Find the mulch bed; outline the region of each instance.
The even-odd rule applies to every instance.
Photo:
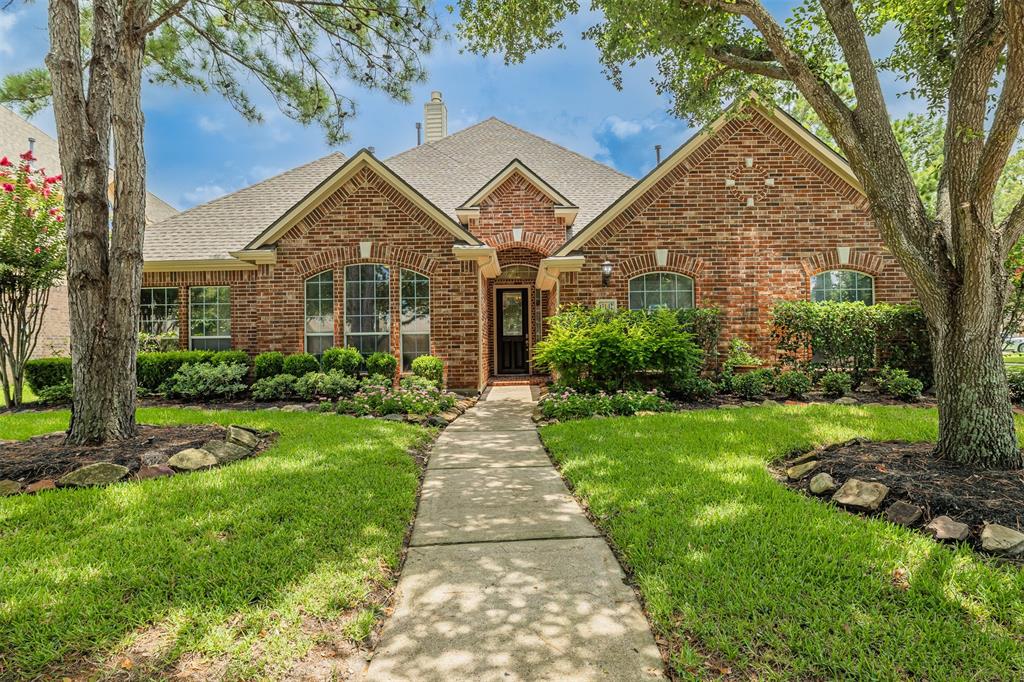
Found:
[[[974,544],[985,523],[995,523],[1024,532],[1024,470],[989,470],[959,465],[933,455],[934,444],[894,441],[876,442],[863,439],[856,439],[843,444],[827,446],[814,451],[820,465],[809,475],[798,481],[789,481],[784,472],[796,460],[807,461],[807,455],[795,456],[773,468],[776,475],[790,488],[810,494],[807,488],[809,477],[819,472],[830,473],[839,486],[850,478],[880,482],[889,487],[889,492],[882,505],[883,510],[894,502],[900,500],[923,508],[925,514],[918,525],[923,526],[935,517],[945,515],[970,526]]]
[[[0,445],[0,480],[10,479],[26,485],[44,479],[58,479],[65,474],[88,464],[104,461],[126,466],[133,475],[141,466],[141,455],[148,453],[162,453],[165,458],[187,448],[198,447],[210,440],[224,440],[226,429],[216,425],[158,426],[141,425],[137,436],[130,440],[99,446],[65,446],[63,432]]]

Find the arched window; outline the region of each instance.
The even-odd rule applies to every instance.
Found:
[[[333,313],[334,303],[333,272],[329,270],[320,273],[310,278],[305,281],[305,342],[306,352],[319,356],[334,345],[334,336]]]
[[[694,283],[691,277],[668,272],[655,272],[638,276],[629,281],[629,309],[636,310],[669,309],[694,308]]]
[[[345,344],[356,348],[365,355],[375,352],[390,352],[390,271],[388,267],[377,264],[360,264],[346,266],[345,291]]]
[[[832,270],[813,276],[811,282],[811,300],[815,302],[828,301],[851,302],[860,301],[868,305],[872,305],[874,300],[874,277],[854,270]]]
[[[430,353],[430,318],[429,295],[429,277],[410,270],[402,269],[400,275],[401,352],[403,370],[410,371],[413,358]]]

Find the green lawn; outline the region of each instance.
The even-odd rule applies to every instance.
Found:
[[[699,411],[669,415],[570,422],[545,427],[541,435],[566,476],[591,509],[633,571],[657,629],[674,643],[673,665],[683,677],[708,675],[705,657],[761,679],[980,680],[1024,680],[1024,571],[981,559],[967,549],[948,549],[917,533],[877,520],[860,518],[786,489],[771,478],[764,464],[791,451],[862,436],[878,439],[934,440],[937,415],[931,410],[890,407],[807,406]],[[909,589],[901,591],[892,578],[897,568],[908,571]]]
[[[0,679],[51,677],[85,664],[109,661],[142,636],[164,643],[158,663],[168,669],[184,658],[200,657],[226,665],[227,678],[246,679],[277,675],[327,634],[317,623],[325,620],[355,639],[366,635],[379,613],[371,591],[390,582],[415,505],[419,470],[407,451],[429,438],[426,429],[401,424],[328,415],[263,412],[206,412],[178,409],[143,409],[138,416],[143,423],[238,423],[280,432],[280,440],[261,456],[208,472],[88,490],[60,490],[35,496],[0,498]],[[68,412],[0,414],[0,437],[22,438],[67,427]]]
[[[1024,369],[1024,353],[1004,353],[1003,355],[1005,366],[1006,364],[1007,369],[1012,369],[1019,370]]]

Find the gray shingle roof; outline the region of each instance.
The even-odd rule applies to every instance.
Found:
[[[434,142],[415,147],[386,160],[386,164],[433,203],[454,218],[458,207],[515,159],[519,160],[580,209],[575,223],[577,228],[587,224],[635,183],[634,179],[557,144],[493,117]]]
[[[144,259],[148,261],[171,260],[197,260],[229,258],[229,252],[242,249],[338,169],[345,162],[345,155],[336,152],[227,195],[185,211],[147,228],[144,247]]]
[[[46,170],[53,175],[61,171],[57,141],[47,133],[8,108],[0,106],[0,157],[7,156],[13,160],[28,149],[28,138],[35,139],[34,154],[37,159],[35,166]],[[176,209],[152,193],[147,193],[146,212],[147,222],[151,223],[163,220],[177,213]]]

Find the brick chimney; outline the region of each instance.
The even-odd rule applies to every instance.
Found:
[[[424,105],[424,141],[428,144],[439,140],[447,136],[447,111],[446,106],[443,101],[441,92],[437,91],[433,91],[429,102]]]

